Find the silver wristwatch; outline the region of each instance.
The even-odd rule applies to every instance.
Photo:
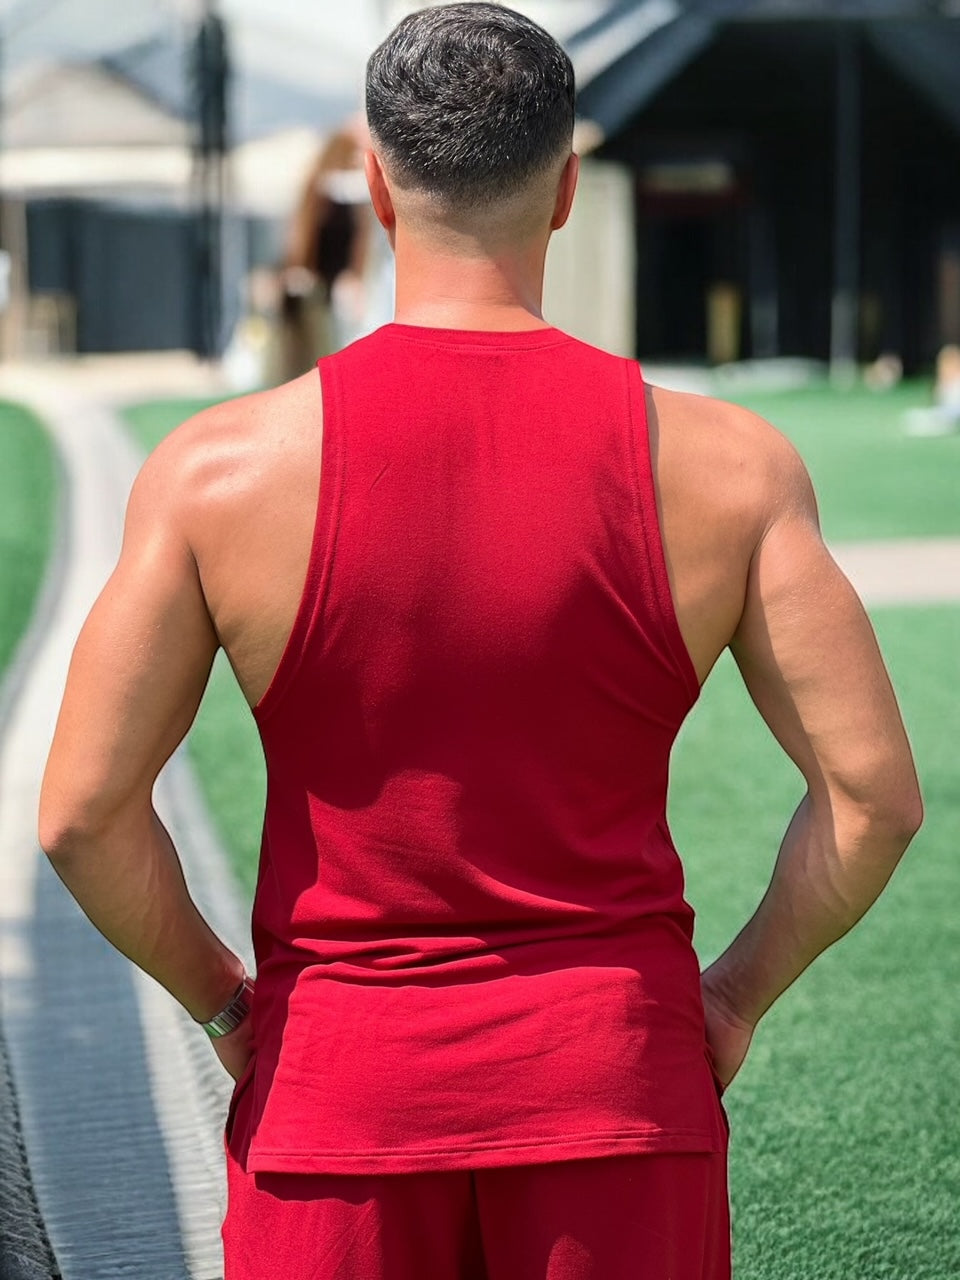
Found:
[[[208,1035],[213,1039],[219,1038],[232,1032],[242,1023],[249,1013],[254,989],[254,981],[249,975],[245,975],[235,994],[223,1010],[208,1021],[201,1024]]]

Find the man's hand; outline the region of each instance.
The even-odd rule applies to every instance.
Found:
[[[709,967],[702,975],[701,981],[705,1020],[706,1039],[714,1070],[722,1087],[726,1089],[737,1074],[744,1061],[750,1045],[755,1027],[737,1016],[720,993],[718,985]]]
[[[251,1019],[248,1015],[235,1030],[226,1035],[213,1040],[213,1047],[222,1065],[235,1081],[239,1080],[248,1065],[253,1054],[253,1039]]]

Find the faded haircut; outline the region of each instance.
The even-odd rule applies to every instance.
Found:
[[[557,41],[531,20],[499,4],[468,2],[421,10],[405,18],[369,59],[366,82],[366,105],[371,134],[392,175],[401,186],[422,191],[447,205],[489,205],[515,195],[562,160],[571,149],[576,103],[573,64]]]

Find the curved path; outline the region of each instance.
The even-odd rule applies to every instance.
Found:
[[[197,1028],[163,991],[114,952],[87,923],[36,847],[35,826],[38,787],[74,638],[117,553],[126,494],[141,458],[107,403],[116,384],[108,365],[81,368],[0,370],[0,393],[31,405],[50,426],[61,455],[66,499],[55,565],[31,630],[0,703],[0,982],[0,1020],[19,1108],[22,1134],[39,1205],[64,1280],[104,1280],[133,1276],[147,1280],[221,1280],[219,1224],[223,1206],[221,1130],[230,1084]],[[194,897],[220,934],[249,960],[249,926],[184,756],[178,752],[158,784],[158,808],[175,836]],[[868,604],[960,602],[960,542],[959,538],[841,545],[834,552]],[[129,397],[151,390],[134,377]]]
[[[64,1280],[109,1280],[121,1276],[149,1280],[219,1280],[223,1273],[218,1229],[222,1210],[222,1126],[230,1084],[202,1034],[166,993],[114,952],[86,921],[39,851],[34,833],[39,783],[75,637],[118,552],[124,504],[141,457],[114,415],[78,394],[69,381],[19,370],[3,370],[0,393],[30,404],[49,425],[60,454],[67,493],[53,574],[59,590],[47,591],[20,652],[30,658],[29,666],[14,663],[0,758],[0,1016],[30,1170],[44,1223]],[[249,930],[183,754],[177,754],[158,785],[157,805],[178,843],[193,895],[223,937],[249,960]]]

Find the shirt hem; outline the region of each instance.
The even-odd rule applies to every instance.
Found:
[[[540,1140],[529,1144],[505,1142],[444,1149],[400,1150],[385,1148],[353,1153],[252,1148],[247,1161],[247,1171],[307,1174],[400,1174],[492,1168],[640,1154],[687,1153],[716,1153],[719,1149],[716,1135],[704,1130],[671,1131],[642,1131]]]

